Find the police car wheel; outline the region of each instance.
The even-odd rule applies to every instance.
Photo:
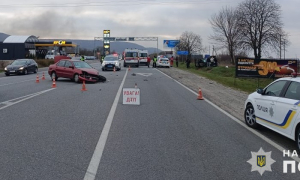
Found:
[[[256,122],[255,112],[253,107],[252,104],[249,104],[248,106],[247,104],[244,114],[245,121],[248,126],[252,128],[257,128],[258,126],[258,124]]]
[[[295,139],[295,140],[297,147],[298,153],[300,153],[300,127],[299,127],[296,132]]]

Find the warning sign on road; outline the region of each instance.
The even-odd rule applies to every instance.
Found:
[[[138,88],[123,88],[123,104],[138,105],[140,105],[140,89]]]

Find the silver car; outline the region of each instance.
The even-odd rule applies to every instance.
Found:
[[[114,69],[118,71],[121,70],[121,64],[119,59],[117,55],[109,55],[105,56],[105,57],[102,63],[102,71],[109,70],[114,70],[112,69],[116,68]]]

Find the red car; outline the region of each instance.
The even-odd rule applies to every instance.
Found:
[[[78,60],[66,59],[62,59],[56,63],[49,66],[48,73],[53,80],[54,77],[56,81],[59,77],[64,78],[69,78],[74,81],[77,82],[83,81],[83,80],[91,82],[98,82],[100,77],[99,75],[99,71],[98,71],[92,67],[87,63],[83,61]]]

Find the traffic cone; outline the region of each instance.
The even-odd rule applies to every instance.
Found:
[[[203,95],[202,97],[202,92],[201,88],[199,88],[199,92],[198,95],[197,100],[204,100]]]
[[[85,84],[85,81],[83,80],[82,88],[81,91],[87,91]]]
[[[129,65],[128,71],[130,71],[130,67]]]
[[[37,83],[39,83],[39,77],[37,73],[36,82]]]
[[[42,80],[45,80],[45,75],[43,71]]]
[[[56,88],[55,78],[53,78],[53,81],[52,88]]]
[[[113,69],[114,72],[116,72],[115,66]]]

